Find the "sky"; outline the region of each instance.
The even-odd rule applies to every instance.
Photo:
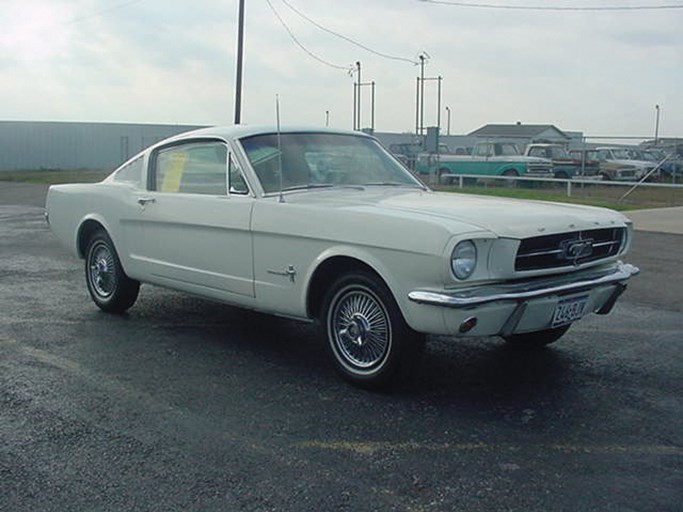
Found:
[[[659,104],[659,137],[683,136],[683,9],[575,11],[556,11],[465,6],[464,2],[408,0],[245,0],[244,63],[241,119],[243,124],[275,124],[277,95],[282,124],[352,128],[355,63],[361,62],[361,80],[375,83],[375,130],[407,133],[415,130],[417,78],[420,74],[419,55],[425,55],[425,78],[442,77],[441,128],[446,133],[449,107],[452,134],[465,134],[489,123],[552,124],[566,131],[581,131],[588,136],[653,137]],[[205,125],[234,123],[238,0],[163,1],[159,0],[0,0],[0,120],[124,122]],[[508,7],[620,7],[683,5],[682,0],[470,0],[475,4]],[[426,80],[424,125],[437,125],[437,80]],[[368,127],[371,121],[371,87],[361,88],[361,126]]]

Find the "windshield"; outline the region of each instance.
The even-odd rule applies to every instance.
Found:
[[[519,151],[516,145],[509,143],[508,144],[502,143],[496,143],[495,146],[495,154],[503,156],[515,156],[519,155]]]
[[[552,146],[554,147],[550,147],[550,150],[551,158],[556,159],[568,159],[569,155],[565,149],[561,147],[557,146]]]
[[[424,188],[420,183],[373,139],[352,135],[321,133],[283,133],[278,144],[278,134],[267,134],[248,137],[240,141],[251,164],[266,193],[299,189],[326,187],[341,185],[366,186],[375,185],[403,185]]]
[[[627,150],[625,149],[613,149],[612,152],[615,158],[618,159],[622,159],[626,160],[631,158],[630,157]]]

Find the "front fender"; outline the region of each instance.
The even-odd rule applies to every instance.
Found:
[[[396,301],[407,323],[413,328],[416,324],[412,314],[415,310],[414,305],[408,299],[408,293],[419,283],[431,283],[431,286],[443,286],[443,268],[445,268],[443,255],[434,255],[409,251],[402,251],[373,247],[365,247],[339,244],[328,248],[323,251],[314,259],[304,275],[302,286],[305,291],[304,298],[305,304],[308,304],[316,283],[317,273],[328,262],[336,258],[342,258],[358,262],[374,271],[386,284]],[[338,273],[334,273],[328,277],[332,280],[342,274],[343,270],[340,268]]]

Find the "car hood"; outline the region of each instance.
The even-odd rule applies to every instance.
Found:
[[[548,163],[546,164],[552,163],[552,160],[551,160],[547,158],[531,156],[520,155],[519,158],[522,161],[533,163]]]
[[[330,209],[339,209],[399,218],[426,221],[440,224],[454,234],[477,231],[487,231],[499,237],[520,238],[561,232],[624,226],[629,220],[620,213],[608,209],[559,203],[522,200],[454,193],[389,189],[381,187],[366,189],[339,189],[314,192],[297,193],[287,197],[287,201]]]

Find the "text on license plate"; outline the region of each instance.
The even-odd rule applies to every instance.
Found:
[[[588,300],[588,295],[561,300],[558,304],[555,309],[552,320],[551,327],[555,327],[569,323],[579,319],[583,316]]]

